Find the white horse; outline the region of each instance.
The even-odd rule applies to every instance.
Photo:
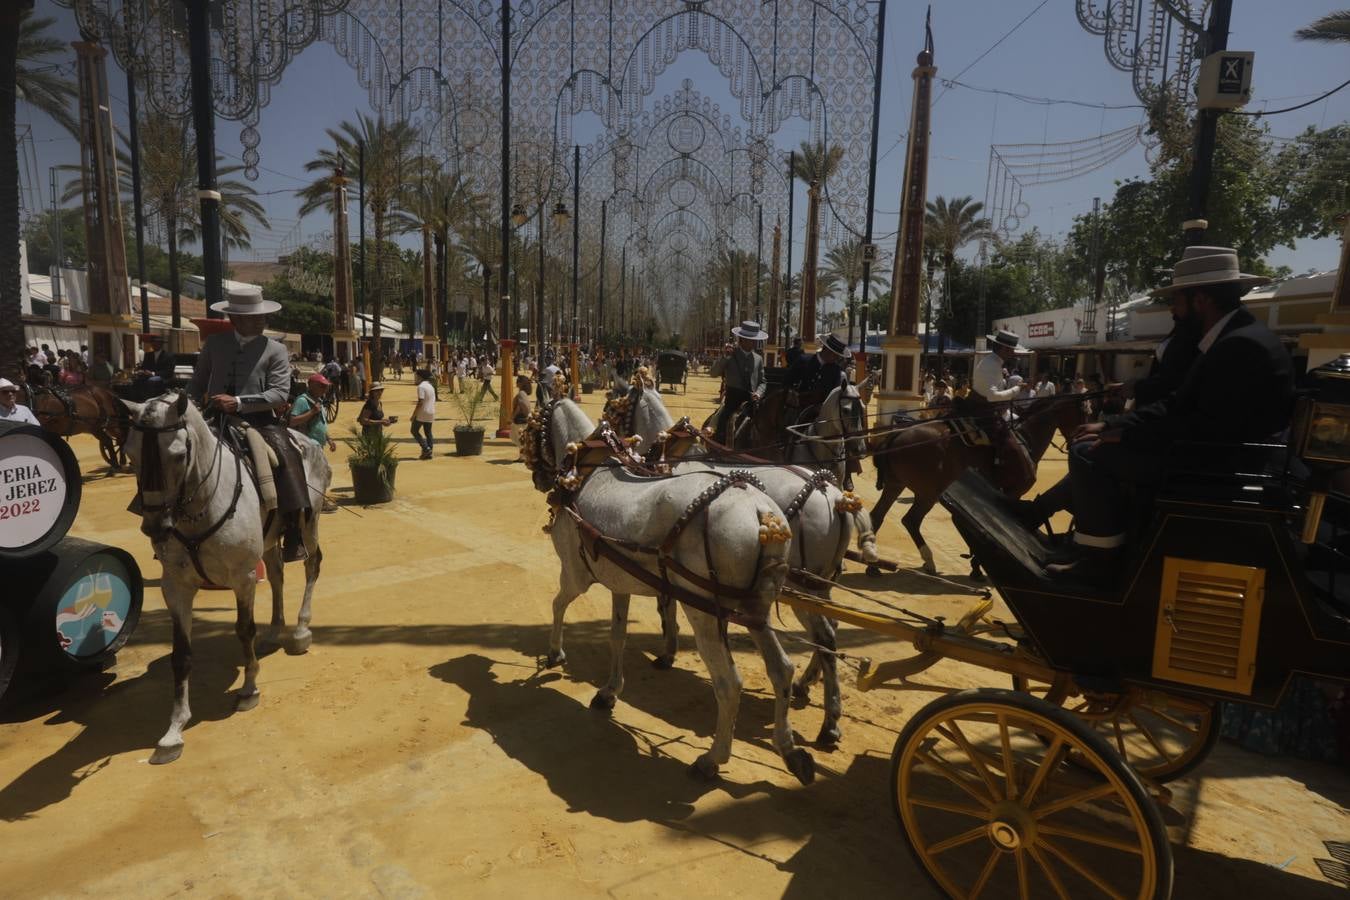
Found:
[[[758,489],[745,483],[717,492],[722,475],[710,471],[656,478],[638,476],[619,466],[607,465],[597,468],[578,489],[572,502],[584,525],[565,508],[557,510],[549,533],[561,564],[559,592],[554,596],[550,660],[562,661],[561,626],[566,607],[592,584],[601,584],[612,592],[610,677],[591,703],[594,708],[611,709],[623,686],[623,653],[630,596],[660,594],[652,580],[668,578],[691,624],[700,655],[708,667],[718,705],[717,725],[711,749],[696,760],[693,771],[710,779],[729,758],[742,684],[727,642],[727,618],[744,618],[758,622],[749,632],[762,657],[775,694],[774,745],[793,774],[805,784],[814,779],[814,760],[796,743],[788,718],[793,666],[766,621],[787,573],[788,533],[776,505]],[[558,400],[539,410],[527,429],[531,450],[526,455],[537,489],[553,491],[570,444],[584,440],[595,430],[579,406],[569,400]],[[616,562],[609,552],[592,554],[596,539],[593,528],[625,562]],[[660,546],[668,555],[663,566],[650,550]],[[710,582],[724,590],[707,590]]]
[[[271,584],[273,606],[270,639],[277,640],[285,625],[280,516],[274,516],[265,532],[259,495],[240,455],[217,438],[185,393],[170,392],[141,404],[127,402],[131,431],[126,447],[136,475],[141,499],[142,532],[150,538],[163,569],[161,588],[173,627],[172,665],[175,681],[175,698],[169,728],[159,742],[150,762],[158,764],[172,762],[182,754],[183,730],[190,719],[188,680],[191,664],[192,605],[196,592],[208,582],[233,589],[237,607],[236,633],[244,650],[244,682],[236,697],[236,711],[252,710],[261,698],[256,681],[259,666],[255,650],[254,594],[256,562],[262,558]],[[302,521],[302,536],[309,557],[305,562],[306,585],[297,623],[285,646],[290,653],[305,653],[311,642],[311,602],[322,556],[318,540],[318,514],[331,479],[331,469],[320,448],[297,433],[313,513]]]
[[[818,477],[809,469],[799,466],[758,466],[752,468],[770,497],[785,511],[792,533],[791,565],[809,574],[807,578],[789,578],[794,587],[828,600],[831,590],[829,583],[809,577],[833,580],[841,570],[843,556],[853,534],[864,562],[878,561],[875,536],[868,515],[835,484]],[[824,677],[824,719],[816,744],[826,746],[837,744],[841,737],[839,724],[842,708],[837,669],[835,628],[833,622],[824,616],[806,613],[794,607],[794,613],[818,648],[798,681],[793,684],[794,695],[803,700],[809,696],[809,687],[822,673]],[[607,405],[606,416],[622,436],[637,435],[643,448],[657,444],[675,423],[657,392],[635,388],[622,400]],[[704,449],[696,445],[673,466],[676,473],[702,469],[724,472],[747,467],[744,461],[703,459]],[[825,405],[839,411],[840,405],[832,393]],[[673,653],[673,637],[666,633],[667,647]],[[843,431],[838,426],[826,425],[835,434]]]

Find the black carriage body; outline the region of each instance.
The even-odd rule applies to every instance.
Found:
[[[1107,588],[1063,583],[1042,574],[1049,550],[1011,515],[1011,506],[978,475],[968,474],[942,497],[956,525],[989,574],[1037,651],[1053,668],[1073,675],[1082,687],[1110,692],[1130,683],[1167,691],[1274,707],[1294,674],[1350,680],[1350,622],[1343,604],[1350,595],[1350,571],[1337,571],[1299,538],[1303,504],[1293,503],[1282,487],[1237,488],[1224,493],[1154,498],[1133,536],[1119,582]]]
[[[658,388],[662,385],[687,385],[688,358],[685,354],[677,351],[662,351],[657,356],[656,363]]]

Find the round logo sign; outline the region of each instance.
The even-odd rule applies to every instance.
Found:
[[[62,649],[75,658],[94,656],[106,649],[123,630],[132,607],[131,585],[133,581],[122,562],[109,554],[95,554],[85,560],[69,574],[71,581],[57,606],[55,618],[56,637]]]
[[[0,459],[0,548],[10,549],[25,547],[40,539],[54,527],[65,503],[67,489],[64,470],[54,448],[39,437],[27,434],[11,434],[4,439],[2,447],[4,454]]]

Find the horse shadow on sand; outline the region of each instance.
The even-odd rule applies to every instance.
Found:
[[[23,672],[30,683],[26,687],[15,678],[19,699],[0,708],[0,726],[42,719],[44,725],[81,724],[82,730],[50,755],[38,761],[0,790],[0,822],[28,819],[46,807],[67,799],[82,781],[108,765],[114,755],[143,751],[147,759],[168,723],[173,681],[168,652],[150,662],[144,674],[118,681],[110,671],[63,678]],[[231,624],[197,620],[193,626],[192,715],[188,730],[202,722],[223,720],[235,713],[235,699],[230,689],[240,673],[240,646]],[[167,612],[144,613],[138,630],[142,634],[163,630],[167,641]]]

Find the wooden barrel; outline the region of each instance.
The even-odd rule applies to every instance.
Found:
[[[100,669],[126,643],[138,623],[143,601],[143,579],[134,558],[122,549],[69,536],[49,550],[22,561],[5,564],[5,574],[14,587],[7,605],[20,624],[20,651],[23,669],[50,670]]]
[[[7,422],[0,422],[0,563],[26,558],[49,549],[63,538],[73,523],[79,508],[82,485],[80,469],[73,452],[61,438],[35,426]]]

